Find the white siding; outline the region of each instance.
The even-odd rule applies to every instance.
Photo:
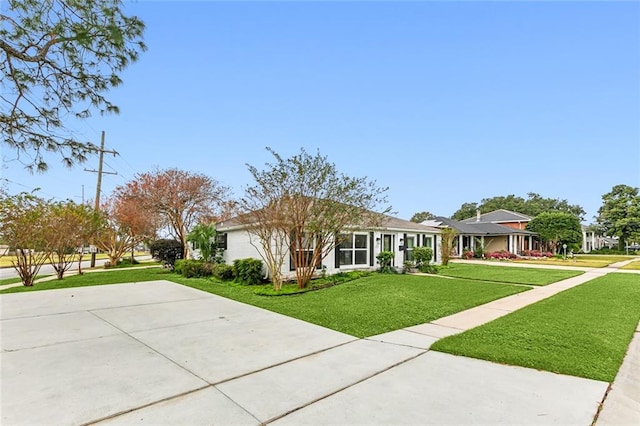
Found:
[[[379,267],[376,257],[382,250],[382,235],[394,235],[393,249],[395,256],[393,265],[399,270],[403,268],[404,252],[400,250],[400,240],[404,238],[406,232],[392,231],[376,231],[373,235],[373,254],[370,249],[371,239],[369,232],[360,232],[356,231],[355,234],[367,234],[367,263],[358,265],[336,265],[335,249],[330,251],[328,255],[322,260],[322,264],[326,267],[325,271],[329,275],[341,272],[356,270],[374,270]],[[244,230],[227,231],[227,248],[223,254],[223,258],[227,264],[232,264],[235,259],[254,258],[264,261],[261,255],[262,250],[255,247],[261,247],[258,238],[250,235]],[[414,237],[417,246],[422,246],[422,235],[432,238],[432,247],[436,254],[434,262],[439,264],[441,260],[441,240],[437,234],[433,233],[406,233],[408,237]],[[288,252],[284,259],[281,272],[286,279],[295,279],[295,271],[290,271],[290,258]],[[322,273],[320,268],[318,274]],[[406,244],[405,240],[402,244]]]

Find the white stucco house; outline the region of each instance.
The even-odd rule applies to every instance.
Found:
[[[334,249],[323,259],[322,264],[327,274],[334,274],[342,271],[361,270],[374,270],[378,268],[376,257],[381,251],[392,251],[395,255],[392,265],[398,269],[402,268],[404,261],[412,259],[412,250],[416,247],[424,246],[431,247],[434,251],[434,263],[440,262],[440,229],[385,215],[380,226],[374,229],[352,229],[345,232],[344,243]],[[261,244],[257,236],[250,233],[247,226],[240,223],[236,218],[216,224],[218,235],[218,247],[223,249],[223,259],[230,265],[235,259],[254,258],[263,260]],[[284,279],[291,279],[295,277],[295,271],[290,257],[287,253],[282,269]]]

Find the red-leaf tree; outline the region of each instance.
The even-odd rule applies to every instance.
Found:
[[[230,189],[206,175],[175,169],[157,170],[145,173],[137,174],[135,178],[124,186],[117,189],[118,196],[122,198],[133,199],[145,209],[147,213],[156,213],[161,220],[161,224],[171,235],[182,243],[184,248],[183,257],[188,258],[188,249],[187,238],[190,230],[198,223],[209,222],[223,214],[223,207],[227,206]]]
[[[129,197],[117,189],[112,196],[103,203],[101,209],[103,223],[96,235],[95,244],[108,255],[110,264],[115,266],[123,255],[140,243],[155,238],[159,225],[158,216],[154,213],[145,210],[145,206],[137,198]]]

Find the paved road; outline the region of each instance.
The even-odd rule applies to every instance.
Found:
[[[18,277],[17,271],[12,267],[6,267],[4,268],[0,268],[0,279],[4,279]],[[42,266],[38,275],[51,275],[56,273],[52,265],[46,264]],[[96,259],[96,267],[102,267],[109,259]],[[73,262],[69,272],[73,271],[77,271],[78,267],[78,262]],[[90,267],[90,260],[83,260],[82,265],[83,269]],[[137,256],[136,259],[141,260],[149,259],[151,257],[147,256]]]

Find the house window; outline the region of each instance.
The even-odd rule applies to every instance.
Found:
[[[431,248],[432,246],[432,237],[429,236],[428,238],[426,235],[423,241],[423,246]]]
[[[302,267],[311,266],[313,261],[315,246],[315,239],[304,232],[301,244],[298,248],[295,232],[292,232],[291,237],[290,266],[290,270],[295,270],[295,264],[293,254],[296,253],[296,260],[298,260],[298,267]],[[320,267],[320,264],[315,266]]]
[[[216,238],[217,248],[220,249],[226,250],[227,248],[227,234],[225,233],[221,233],[223,234],[217,234]]]
[[[341,236],[341,243],[339,247],[339,255],[340,265],[366,265],[368,260],[367,258],[368,248],[368,234],[346,234]]]

